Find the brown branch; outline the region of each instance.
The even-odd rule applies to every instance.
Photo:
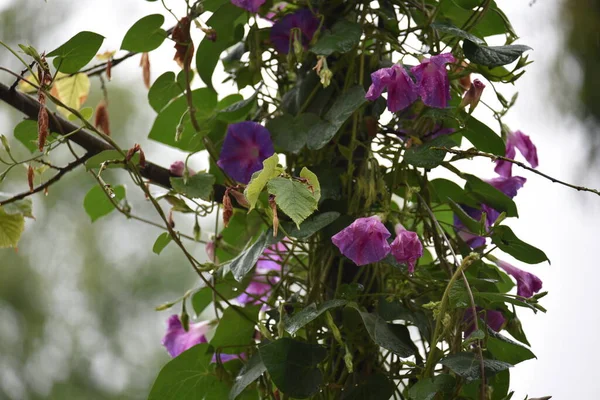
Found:
[[[576,190],[589,192],[600,196],[600,191],[595,189],[574,185],[557,179],[528,166],[521,162],[505,157],[479,151],[472,149],[464,151],[465,150],[459,150],[443,147],[430,147],[434,150],[441,150],[467,158],[478,156],[492,159],[493,161],[500,160],[509,162],[534,173],[547,179],[554,183],[557,183]]]
[[[90,157],[103,151],[114,149],[111,145],[96,136],[92,133],[76,125],[54,112],[49,119],[49,126],[50,130],[62,135],[66,135],[69,140],[77,144],[87,151],[87,156]],[[40,105],[34,98],[12,89],[0,82],[0,100],[3,101],[24,114],[31,119],[36,120],[39,110]],[[170,179],[172,175],[168,169],[147,161],[144,167],[140,169],[141,175],[153,184],[167,188],[171,188]],[[214,185],[213,189],[215,201],[220,202],[223,196],[225,188],[221,185]]]
[[[85,155],[75,160],[64,167],[59,169],[59,172],[50,179],[42,184],[36,187],[30,191],[23,192],[10,198],[0,202],[0,207],[17,201],[25,198],[33,194],[44,190],[52,185],[62,178],[66,174],[85,162],[85,161],[91,157],[90,153],[86,153]]]

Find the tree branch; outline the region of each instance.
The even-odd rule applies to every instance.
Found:
[[[464,158],[469,158],[477,156],[489,158],[494,161],[501,160],[509,162],[534,173],[543,177],[555,183],[557,183],[579,191],[586,191],[600,196],[600,191],[595,189],[574,185],[557,179],[528,166],[521,162],[505,157],[479,151],[472,149],[464,151],[465,150],[459,150],[443,147],[431,147],[431,149],[438,150],[442,150],[446,152],[458,155]]]

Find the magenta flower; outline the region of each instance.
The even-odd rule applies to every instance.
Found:
[[[279,53],[288,54],[292,43],[292,30],[299,30],[300,35],[299,38],[305,49],[307,48],[317,30],[319,29],[320,21],[309,9],[302,9],[292,14],[288,14],[274,24],[270,34],[271,40],[275,48]]]
[[[386,88],[388,92],[387,102],[388,108],[390,112],[397,112],[406,108],[412,104],[418,97],[417,87],[408,74],[403,66],[397,64],[389,68],[384,68],[374,72],[371,75],[372,82],[366,95],[367,100],[373,101],[380,97]]]
[[[469,112],[473,112],[479,101],[485,86],[480,80],[476,79],[471,83],[469,90],[465,94],[461,102],[460,107],[466,107],[468,104],[470,107]]]
[[[169,169],[170,173],[174,176],[178,177],[182,177],[184,173],[185,165],[186,164],[182,161],[176,161],[171,164],[171,165]],[[196,172],[191,169],[188,166],[188,172],[190,176],[195,174]]]
[[[501,260],[496,260],[496,264],[507,273],[517,280],[517,295],[527,298],[531,297],[542,289],[542,281],[535,275],[515,267],[508,263]]]
[[[257,13],[259,10],[260,6],[266,2],[266,0],[231,0],[231,3],[236,6],[244,9],[252,13]]]
[[[493,310],[485,310],[481,307],[477,307],[478,318],[484,320],[487,326],[488,326],[495,331],[499,332],[505,324],[506,320],[501,312]],[[464,320],[466,328],[465,327],[464,334],[465,338],[469,336],[475,329],[475,325],[473,319],[473,311],[471,307],[470,307],[465,310],[463,321]]]
[[[416,232],[406,230],[401,224],[397,224],[395,228],[397,236],[391,244],[391,253],[399,263],[403,263],[407,264],[409,273],[413,274],[416,262],[423,254],[423,247],[419,238]]]
[[[282,241],[274,245],[272,245],[266,249],[258,260],[256,267],[257,273],[267,273],[270,271],[278,271],[282,269],[281,263],[283,260],[282,253],[288,252],[286,248]]]
[[[532,142],[529,136],[525,135],[520,131],[516,131],[508,134],[506,141],[506,147],[505,156],[510,159],[514,159],[516,155],[516,148],[521,153],[532,168],[537,168],[538,164],[538,159],[536,146]],[[512,163],[502,160],[497,160],[496,163],[495,172],[502,176],[509,177],[512,175]]]
[[[420,65],[411,68],[411,71],[417,80],[418,92],[424,104],[431,107],[438,108],[446,108],[450,99],[450,86],[445,64],[456,61],[450,52],[423,59]]]
[[[199,323],[190,323],[188,332],[185,331],[178,315],[172,315],[168,320],[166,333],[162,340],[162,344],[167,350],[171,357],[176,357],[186,350],[197,344],[207,342],[206,336],[209,326],[207,321]]]
[[[260,304],[267,301],[273,286],[278,282],[280,278],[275,276],[268,276],[264,274],[261,275],[257,274],[253,278],[244,292],[235,299],[242,305],[253,304]]]
[[[332,242],[338,247],[342,254],[352,260],[356,265],[360,266],[379,261],[386,257],[390,250],[390,246],[386,241],[391,235],[377,216],[373,216],[366,218],[358,218],[350,225],[332,237]]]
[[[255,122],[250,121],[246,121],[229,125],[218,162],[217,163],[228,175],[239,182],[246,184],[249,182],[253,173],[262,169],[262,162],[267,158],[274,154],[274,150],[269,131],[261,125]]]
[[[516,195],[518,190],[523,187],[526,181],[526,178],[517,176],[512,177],[512,176],[507,177],[503,176],[498,177],[485,181],[509,197],[513,199]]]

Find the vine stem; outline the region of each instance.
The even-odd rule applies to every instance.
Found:
[[[483,157],[491,159],[494,161],[499,160],[509,162],[534,173],[547,179],[554,183],[556,183],[580,191],[590,192],[600,196],[600,192],[599,190],[571,184],[560,180],[553,177],[528,166],[521,162],[510,158],[489,153],[478,151],[473,149],[467,150],[459,150],[443,147],[430,147],[434,150],[440,150],[467,158],[476,157]]]

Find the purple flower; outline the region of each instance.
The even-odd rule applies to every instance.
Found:
[[[401,224],[397,224],[395,228],[397,236],[391,244],[391,252],[392,254],[398,262],[407,264],[409,273],[413,273],[414,271],[416,261],[423,255],[423,247],[416,232],[406,230]]]
[[[390,250],[390,246],[386,241],[391,235],[376,215],[368,218],[358,218],[350,225],[332,237],[332,241],[339,249],[341,253],[353,261],[356,265],[360,266],[379,261],[386,257]]]
[[[252,13],[257,13],[259,10],[260,6],[266,2],[266,0],[231,0],[231,3]]]
[[[174,176],[178,177],[182,177],[184,173],[185,165],[186,164],[182,161],[176,161],[171,164],[171,165],[169,169],[170,173]],[[192,169],[188,168],[188,172],[190,176],[195,174],[196,173]]]
[[[287,252],[286,248],[283,241],[271,246],[265,250],[258,260],[256,267],[257,273],[267,273],[270,271],[276,271],[281,270],[281,262],[284,260],[281,254]]]
[[[380,97],[386,88],[388,92],[387,103],[389,111],[393,112],[397,112],[406,108],[412,104],[418,97],[417,87],[408,74],[403,66],[397,64],[389,68],[384,68],[374,72],[371,75],[372,83],[365,97],[368,100],[373,101]]]
[[[300,30],[300,40],[305,49],[307,48],[317,30],[319,29],[320,21],[309,9],[302,9],[291,14],[286,15],[280,20],[275,23],[271,29],[270,37],[275,48],[279,53],[288,54],[292,43],[292,30]]]
[[[508,134],[506,142],[506,147],[505,156],[510,159],[514,159],[516,155],[516,148],[521,153],[532,168],[536,168],[538,165],[538,159],[536,146],[532,142],[529,136],[525,135],[520,131],[516,131]],[[512,174],[512,163],[502,160],[497,160],[496,163],[495,172],[504,177],[510,177]]]
[[[235,359],[245,359],[245,353],[237,354],[231,354],[219,353],[218,357],[221,363],[225,363],[231,361]],[[216,363],[217,361],[217,354],[215,353],[211,359],[211,363]]]
[[[479,101],[485,86],[482,82],[477,79],[475,79],[471,84],[469,89],[465,94],[461,102],[460,107],[466,107],[468,104],[470,107],[469,112],[473,112]]]
[[[508,177],[501,176],[485,181],[511,198],[513,198],[517,195],[517,191],[522,188],[526,181],[526,178],[515,176],[514,177],[510,176]],[[491,226],[494,223],[500,214],[498,211],[484,204],[487,215],[488,222]]]
[[[411,71],[417,80],[418,92],[424,104],[431,107],[438,108],[446,108],[450,99],[450,86],[445,64],[456,61],[450,52],[434,56],[422,60],[420,65],[411,68]]]
[[[483,319],[488,327],[499,333],[506,321],[504,317],[501,312],[493,310],[485,310],[481,307],[477,307],[478,318]],[[465,338],[469,336],[475,329],[475,325],[473,319],[473,311],[471,307],[470,307],[465,310],[464,316],[464,320],[466,327],[464,334]]]
[[[501,260],[496,260],[496,264],[507,273],[515,278],[517,282],[517,295],[527,298],[531,297],[542,289],[542,281],[536,276],[530,273],[517,268],[508,263]]]
[[[235,299],[242,305],[263,303],[267,301],[271,290],[274,284],[275,284],[279,281],[279,277],[263,275],[256,274],[244,292]]]
[[[457,232],[458,236],[462,238],[465,242],[468,245],[472,248],[476,248],[485,245],[486,241],[486,238],[475,234],[470,232],[458,217],[455,213],[454,218],[454,227]],[[482,210],[461,204],[461,207],[465,212],[469,216],[477,221],[481,221],[482,214]],[[486,231],[489,225],[489,221],[486,217]],[[486,207],[483,211],[489,214],[489,211]]]
[[[168,320],[166,333],[162,340],[162,344],[167,350],[171,357],[176,357],[186,350],[197,344],[207,342],[206,335],[209,327],[207,321],[199,323],[190,323],[188,332],[185,331],[178,315],[172,315]]]
[[[255,122],[250,121],[246,121],[229,125],[218,162],[217,163],[230,177],[242,183],[247,184],[250,180],[253,173],[262,169],[262,162],[267,158],[274,154],[274,150],[269,131],[261,125]]]

